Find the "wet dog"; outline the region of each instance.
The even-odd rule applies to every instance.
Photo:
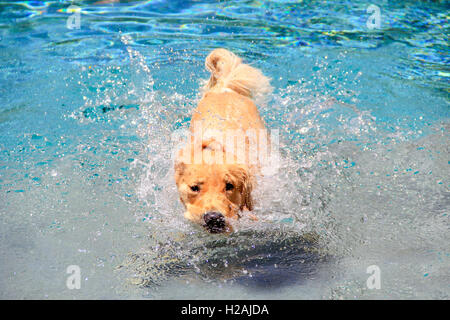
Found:
[[[202,97],[193,113],[190,126],[190,136],[185,146],[178,153],[175,165],[175,178],[181,201],[185,208],[185,218],[202,225],[210,232],[215,233],[232,231],[231,221],[239,218],[243,211],[253,211],[252,190],[261,165],[260,150],[266,150],[269,139],[266,128],[255,104],[255,99],[271,93],[270,79],[263,75],[260,70],[243,63],[239,57],[225,49],[216,49],[207,56],[205,64],[211,74],[209,80],[203,89]]]

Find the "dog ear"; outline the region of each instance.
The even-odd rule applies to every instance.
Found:
[[[253,201],[251,194],[253,187],[253,181],[252,177],[249,172],[245,167],[239,166],[238,168],[232,171],[233,176],[240,182],[241,202],[240,206],[240,210],[243,210],[245,208],[250,211],[252,211],[254,206]]]
[[[253,209],[253,200],[251,194],[253,187],[251,180],[251,179],[247,174],[243,181],[242,190],[242,199],[241,210],[245,209],[244,208],[244,206],[247,210],[252,211]]]

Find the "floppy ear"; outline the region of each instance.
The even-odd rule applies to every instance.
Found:
[[[177,186],[179,183],[179,181],[181,177],[184,173],[185,167],[186,169],[186,164],[182,162],[177,161],[175,164],[175,179]]]
[[[251,194],[253,187],[251,180],[251,178],[247,175],[245,175],[245,176],[242,187],[242,201],[241,208],[239,208],[243,211],[244,207],[250,211],[254,210],[253,209],[253,200]]]
[[[251,194],[253,187],[253,180],[250,174],[246,168],[242,167],[238,167],[238,168],[232,171],[233,176],[240,182],[241,202],[240,206],[240,210],[243,210],[245,208],[250,211],[254,210],[253,209],[253,200]]]

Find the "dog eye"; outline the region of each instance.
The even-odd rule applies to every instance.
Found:
[[[193,185],[195,186],[191,186],[190,189],[194,192],[198,192],[200,189],[198,185]]]
[[[230,183],[226,183],[226,190],[229,191],[234,189],[234,185]]]

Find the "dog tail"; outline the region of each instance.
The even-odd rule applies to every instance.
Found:
[[[256,101],[260,101],[269,94],[271,93],[272,89],[269,78],[263,75],[261,71],[249,65],[242,63],[242,59],[226,49],[219,48],[212,51],[207,57],[205,61],[206,68],[211,72],[210,78],[204,88],[204,91],[214,91],[219,92],[229,90],[253,99]]]

